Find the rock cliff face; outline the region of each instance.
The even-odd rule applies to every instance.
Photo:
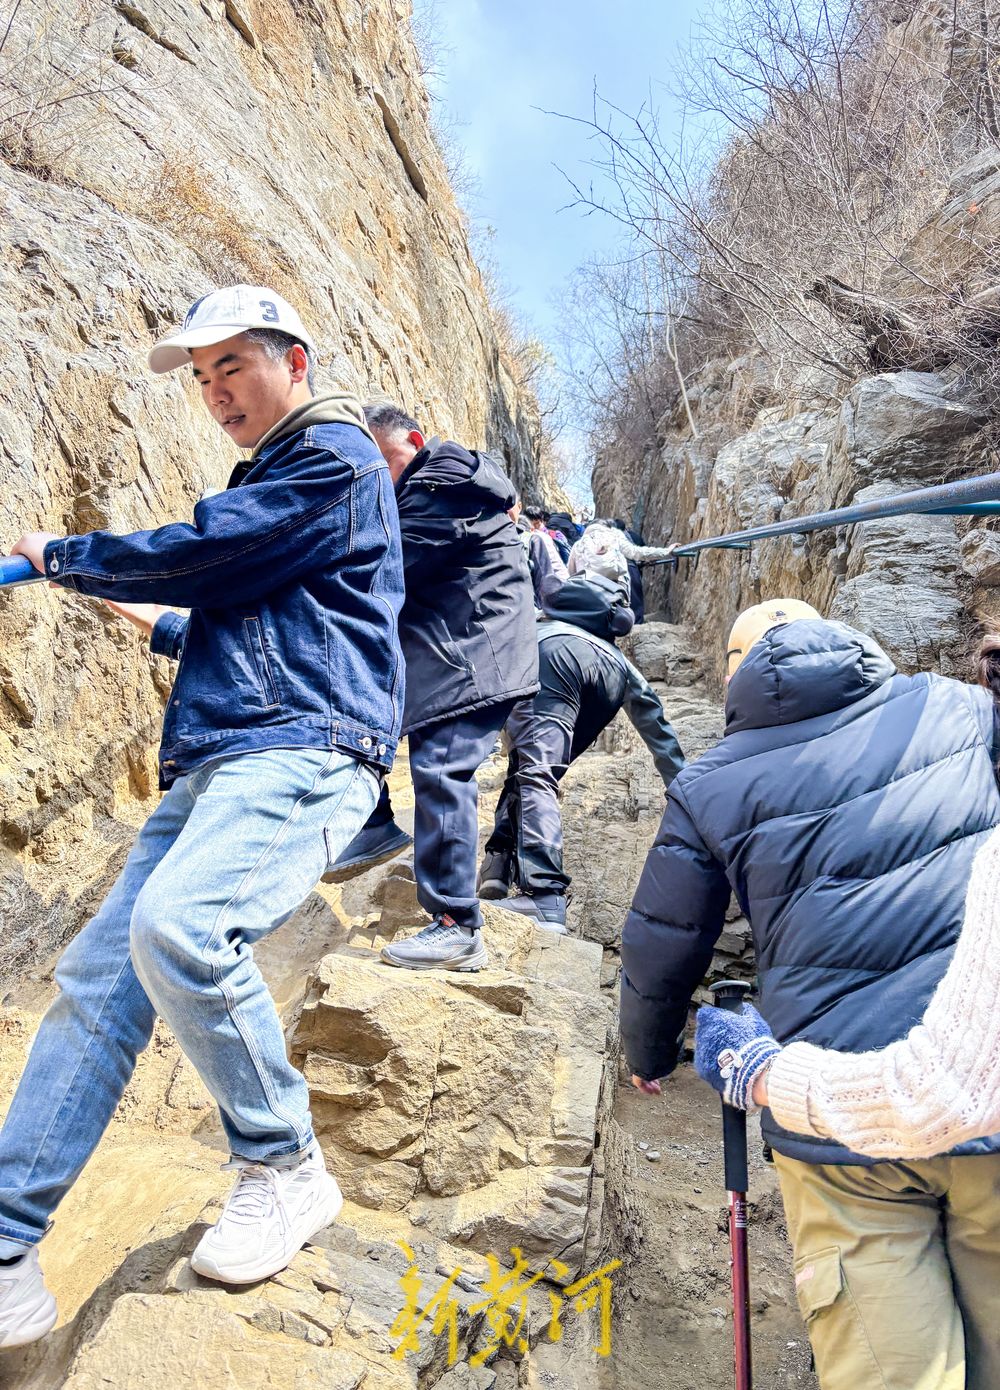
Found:
[[[707,537],[928,486],[992,469],[980,417],[941,376],[901,371],[865,378],[838,404],[801,409],[798,402],[763,406],[747,430],[717,448],[668,433],[659,455],[646,461],[637,491],[645,536],[651,543]],[[870,632],[903,670],[936,669],[951,675],[968,675],[974,613],[989,605],[988,585],[998,582],[995,533],[955,516],[912,516],[759,543],[749,552],[708,552],[694,565],[683,560],[676,573],[646,571],[652,606],[667,606],[673,619],[689,626],[703,645],[708,664],[721,682],[725,639],[730,622],[743,607],[776,595],[805,598],[825,614]],[[713,424],[711,413],[737,387],[744,364],[719,364],[700,386],[701,423]],[[594,474],[599,510],[620,515],[628,497],[609,469]]]
[[[651,544],[707,537],[995,470],[995,431],[954,369],[939,373],[904,370],[868,376],[843,391],[804,372],[798,388],[775,390],[776,367],[759,355],[710,363],[688,387],[697,435],[680,410],[660,421],[660,448],[642,460],[601,459],[594,471],[597,512],[631,518]],[[933,669],[967,676],[974,625],[997,611],[1000,547],[992,522],[944,516],[913,516],[758,543],[751,552],[709,552],[695,565],[682,561],[678,571],[646,571],[650,591],[646,606],[667,608],[673,620],[691,627],[720,683],[725,636],[735,613],[748,604],[779,595],[805,598],[826,615],[859,626],[877,637],[902,670]],[[942,212],[914,240],[912,262],[920,266],[930,256],[960,272],[966,239],[956,207],[961,199],[977,208],[987,226],[998,213],[995,161],[980,159],[957,174]]]
[[[145,368],[144,348],[207,289],[240,280],[271,285],[296,302],[318,340],[323,384],[399,398],[432,430],[504,450],[513,478],[529,496],[537,488],[531,399],[522,394],[495,332],[494,320],[432,132],[405,0],[71,0],[60,6],[22,0],[0,51],[0,326],[6,346],[0,469],[7,545],[23,530],[137,529],[186,516],[203,489],[222,486],[236,458],[183,379],[154,379]],[[0,985],[74,931],[111,881],[126,843],[154,803],[154,744],[169,673],[96,604],[37,588],[0,596]]]

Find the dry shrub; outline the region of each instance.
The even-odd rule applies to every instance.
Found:
[[[95,123],[105,118],[106,100],[121,86],[110,42],[101,21],[105,7],[97,0],[75,0],[59,5],[38,4],[36,0],[8,0],[0,5],[0,159],[12,168],[45,181],[66,182],[75,152],[84,146]]]
[[[576,189],[580,205],[610,214],[623,227],[624,245],[617,264],[584,270],[585,311],[570,315],[569,335],[584,365],[570,368],[598,446],[655,447],[661,417],[695,431],[685,400],[685,384],[714,361],[749,355],[760,362],[770,389],[836,396],[866,371],[948,368],[1000,418],[1000,294],[995,283],[997,246],[990,232],[980,233],[976,206],[959,230],[928,235],[958,168],[999,148],[995,83],[1000,75],[1000,0],[744,0],[704,26],[677,79],[686,112],[683,140],[667,135],[652,108],[631,116],[596,99],[591,125],[602,141],[597,188]],[[747,410],[760,406],[760,395],[751,390]]]
[[[176,157],[164,160],[157,181],[127,210],[167,230],[197,255],[213,280],[219,284],[241,280],[268,285],[294,300],[299,290],[297,283],[278,260],[279,249],[267,239],[253,230],[240,215],[238,205],[196,164]]]

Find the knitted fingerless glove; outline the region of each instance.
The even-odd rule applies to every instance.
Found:
[[[699,1075],[721,1094],[726,1104],[752,1113],[756,1108],[752,1100],[753,1083],[758,1075],[781,1050],[763,1018],[751,1004],[744,1004],[741,1013],[737,1014],[709,1005],[702,1005],[696,1014],[695,1067]]]

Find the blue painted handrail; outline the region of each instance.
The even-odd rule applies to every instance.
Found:
[[[33,567],[33,563],[24,556],[0,556],[0,586],[12,588],[19,585],[42,581],[46,577]]]

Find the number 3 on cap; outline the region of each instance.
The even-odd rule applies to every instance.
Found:
[[[279,314],[276,306],[273,302],[267,301],[260,301],[260,307],[262,311],[262,316],[265,322],[274,323],[279,322]]]

